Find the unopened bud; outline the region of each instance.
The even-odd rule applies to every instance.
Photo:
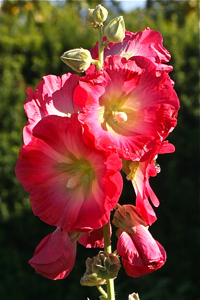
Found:
[[[113,217],[113,222],[112,220],[113,225],[121,229],[126,232],[131,234],[135,233],[136,226],[139,225],[147,226],[147,224],[145,220],[143,218],[138,212],[135,206],[131,205],[122,205],[116,210]]]
[[[89,51],[89,50],[81,48],[78,48],[74,49],[64,52],[62,56],[61,55],[61,60],[67,65],[77,72],[82,72],[86,71],[89,67],[92,61],[93,60]]]
[[[86,263],[86,271],[80,282],[83,285],[93,286],[96,285],[101,285],[106,283],[106,279],[115,278],[116,278],[117,275],[120,267],[120,262],[117,256],[111,253],[108,253],[104,251],[99,251],[98,255],[92,258],[87,258]]]
[[[98,255],[93,258],[92,261],[92,267],[93,271],[97,273],[99,277],[100,277],[104,279],[116,278],[120,267],[120,262],[117,256],[111,253],[110,253],[103,251],[99,251]]]
[[[122,41],[125,37],[125,25],[124,20],[122,16],[119,16],[110,21],[106,27],[105,28],[104,32],[108,40],[111,42],[117,43]]]
[[[106,8],[99,4],[100,5],[97,5],[93,12],[94,18],[97,23],[101,24],[107,19],[108,13],[108,12]]]
[[[88,9],[86,17],[86,24],[91,27],[96,28],[100,27],[105,20],[107,19],[108,13],[107,9],[101,5],[97,5],[95,9]]]
[[[96,27],[95,20],[93,13],[94,9],[88,9],[86,17],[86,24],[91,27],[95,28]]]
[[[84,286],[97,286],[106,284],[106,280],[98,277],[96,273],[90,273],[90,274],[86,272],[85,273],[83,277],[81,277],[80,284]]]

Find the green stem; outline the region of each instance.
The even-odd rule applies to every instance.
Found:
[[[107,294],[101,286],[97,286],[98,289],[103,296],[107,299],[108,295],[107,297]]]
[[[109,222],[103,227],[104,241],[104,251],[109,252],[107,253],[112,253],[112,251],[110,239],[110,222]],[[114,279],[109,279],[107,281],[106,279],[107,287],[107,299],[110,300],[115,300]]]
[[[99,44],[98,48],[99,56],[99,63],[98,70],[101,70],[103,65],[104,57],[104,49],[102,39],[103,38],[102,31],[102,27],[99,27],[98,30],[98,40]]]

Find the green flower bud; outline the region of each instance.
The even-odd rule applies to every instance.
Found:
[[[95,21],[95,19],[93,13],[94,9],[88,9],[86,17],[86,24],[91,27],[95,28],[97,27]]]
[[[105,28],[104,32],[108,40],[111,42],[117,43],[122,41],[124,39],[125,35],[125,25],[124,20],[122,16],[119,16],[110,21],[106,27]]]
[[[81,278],[80,283],[81,285],[86,286],[97,286],[106,284],[106,280],[98,277],[96,273],[92,273],[90,274],[86,272],[85,272],[84,276]]]
[[[108,13],[107,9],[101,5],[99,5],[101,4],[97,5],[93,12],[93,17],[94,15],[95,22],[99,23],[100,26],[107,18],[108,14]]]
[[[110,254],[104,251],[99,251],[98,255],[92,258],[93,259],[89,258],[86,260],[86,271],[80,282],[83,285],[93,286],[96,285],[101,285],[106,283],[106,279],[115,278],[116,278],[117,275],[120,267],[120,262],[117,256],[113,255],[112,253]]]
[[[61,60],[67,65],[77,72],[82,72],[86,71],[89,67],[92,61],[93,60],[89,51],[89,50],[81,48],[76,48],[78,49],[74,49],[64,52],[62,56],[61,55]]]
[[[117,275],[120,267],[120,262],[117,256],[113,255],[112,253],[108,253],[104,251],[99,251],[98,255],[93,258],[92,261],[92,270],[98,274],[98,276],[105,279],[116,278]]]
[[[86,24],[91,27],[96,28],[100,27],[105,20],[107,19],[108,13],[107,9],[102,6],[103,5],[99,5],[101,4],[97,5],[95,9],[88,9],[88,11],[86,17]]]
[[[102,285],[106,283],[106,280],[99,277],[97,273],[93,272],[92,265],[92,260],[91,258],[87,258],[86,263],[86,271],[80,281],[80,284],[84,286],[93,286]]]

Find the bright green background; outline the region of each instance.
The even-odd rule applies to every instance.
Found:
[[[88,256],[96,255],[97,250],[88,250],[78,244],[77,258],[75,266],[69,277],[60,281],[52,281],[35,274],[34,270],[27,263],[41,239],[54,229],[33,216],[27,195],[15,177],[14,169],[22,143],[22,129],[26,122],[23,106],[26,97],[25,90],[30,86],[34,89],[44,75],[53,74],[60,76],[64,73],[71,72],[61,61],[59,57],[64,51],[79,47],[90,48],[96,43],[97,35],[96,31],[86,27],[82,18],[88,7],[94,8],[99,2],[91,1],[75,1],[59,2],[59,7],[52,6],[46,1],[5,1],[0,14],[0,173],[0,300],[72,300],[76,299],[85,300],[88,296],[91,300],[98,299],[99,292],[95,288],[83,287],[79,285],[79,281],[85,270],[85,261]],[[110,18],[122,14],[126,24],[126,29],[134,32],[142,30],[146,27],[160,31],[164,39],[164,46],[170,51],[172,58],[170,62],[174,67],[171,77],[175,82],[175,89],[180,99],[181,105],[178,120],[178,125],[174,132],[170,134],[169,141],[175,144],[176,150],[175,154],[160,155],[157,162],[161,165],[162,172],[155,178],[151,179],[151,184],[161,203],[160,207],[156,209],[158,219],[150,230],[154,237],[165,247],[168,257],[166,264],[159,270],[151,274],[135,279],[127,277],[122,268],[116,281],[117,300],[126,300],[129,294],[133,292],[139,292],[141,300],[199,300],[200,296],[198,287],[199,273],[199,199],[198,187],[199,153],[198,141],[199,135],[198,110],[199,84],[198,70],[199,66],[198,53],[198,1],[147,1],[147,7],[143,10],[135,10],[128,13],[121,12],[119,4],[114,6],[112,1],[105,1],[103,5],[110,8]],[[130,183],[126,183],[120,203],[134,203],[134,194]]]

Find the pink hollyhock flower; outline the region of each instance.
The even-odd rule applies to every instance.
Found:
[[[74,266],[76,254],[76,250],[77,238],[70,238],[67,232],[58,227],[55,231],[44,238],[39,244],[36,248],[32,258],[29,260],[29,264],[35,269],[36,273],[38,273],[49,279],[57,280],[58,279],[62,279],[68,276]]]
[[[54,75],[50,75],[44,76],[41,82],[37,86],[34,94],[33,89],[29,88],[25,91],[28,95],[24,107],[26,114],[28,118],[28,124],[24,128],[23,133],[24,143],[28,144],[31,139],[33,127],[43,118],[50,115],[66,116],[75,112],[79,111],[81,108],[73,102],[73,94],[74,90],[78,83],[79,77],[78,75],[68,73],[59,77]]]
[[[121,232],[117,244],[117,251],[121,258],[123,266],[128,276],[135,277],[139,277],[151,273],[156,270],[162,267],[166,260],[166,253],[164,249],[161,244],[154,239],[146,227],[142,225],[136,225],[132,233]],[[121,231],[119,229],[118,233]]]
[[[122,166],[121,161],[116,154],[91,149],[86,146],[82,139],[82,129],[80,124],[77,119],[77,115],[73,114],[71,118],[55,116],[49,116],[41,120],[33,129],[33,136],[28,145],[24,145],[20,151],[18,161],[15,169],[16,175],[26,191],[30,194],[30,199],[33,211],[41,220],[51,225],[59,226],[69,232],[78,231],[89,231],[100,228],[108,222],[109,218],[110,212],[115,206],[120,196],[122,189],[122,178],[119,172]]]
[[[152,207],[149,202],[148,198],[150,198],[152,203],[155,207],[159,207],[159,201],[157,197],[150,186],[149,181],[150,176],[155,177],[160,171],[160,166],[156,163],[156,159],[158,154],[171,153],[175,151],[175,146],[165,141],[158,145],[155,144],[155,150],[147,160],[144,155],[142,161],[138,162],[123,161],[123,170],[127,175],[127,179],[132,181],[133,186],[136,194],[136,206],[138,211],[146,221],[150,225],[156,221],[156,215]]]
[[[142,56],[147,58],[151,60],[154,64],[159,65],[159,67],[167,72],[173,71],[173,67],[162,63],[166,63],[170,61],[171,55],[164,46],[163,48],[163,39],[161,35],[158,31],[151,30],[147,27],[145,30],[138,32],[134,33],[127,31],[125,37],[121,43],[115,43],[109,42],[104,51],[104,56],[105,58],[109,56],[117,55],[124,56],[128,58],[136,56]],[[90,51],[93,59],[98,59],[98,42]],[[88,73],[94,72],[95,67],[93,65],[87,70],[87,74]],[[104,41],[107,40],[105,36]]]
[[[96,149],[110,150],[118,153],[121,158],[139,161],[144,155],[151,152],[156,142],[164,140],[177,124],[177,113],[179,106],[179,100],[171,84],[170,77],[163,71],[158,72],[155,66],[150,60],[143,57],[137,57],[128,60],[119,56],[112,56],[105,60],[103,69],[93,74],[84,76],[80,78],[79,86],[75,89],[74,100],[77,104],[83,107],[83,110],[78,117],[84,128],[85,140],[89,137],[93,139]]]

